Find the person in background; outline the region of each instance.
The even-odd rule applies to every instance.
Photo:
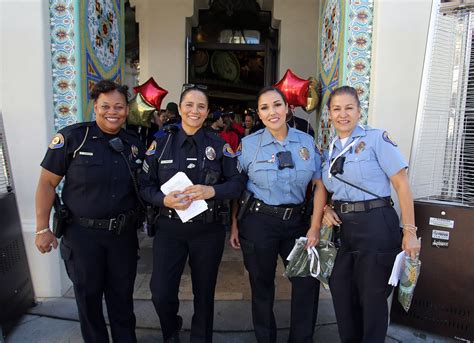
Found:
[[[326,198],[326,192],[321,179],[321,157],[312,137],[287,125],[286,118],[288,107],[284,94],[274,87],[262,88],[257,97],[258,115],[266,127],[242,139],[242,151],[238,158],[242,171],[248,175],[247,190],[252,194],[253,200],[248,201],[248,210],[238,216],[242,218],[237,224],[236,211],[233,212],[230,241],[232,247],[243,251],[244,263],[249,275],[252,294],[252,317],[257,341],[275,343],[277,338],[277,332],[273,310],[275,290],[275,276],[278,254],[282,258],[284,265],[288,264],[287,258],[295,243],[296,238],[307,236],[307,248],[315,246],[319,241],[321,218]],[[312,343],[318,308],[320,282],[314,277],[295,277],[290,279],[292,285],[290,330],[288,342],[297,343]],[[315,188],[312,217],[309,221],[302,213],[305,203],[305,195],[310,184]]]
[[[53,138],[41,164],[42,168],[36,194],[36,246],[41,253],[49,252],[59,244],[49,227],[50,214],[56,194],[55,189],[64,177],[62,198],[70,213],[60,245],[60,253],[74,287],[75,300],[77,304],[82,335],[85,342],[109,342],[109,337],[102,307],[103,296],[106,304],[113,342],[136,342],[135,329],[136,320],[133,310],[133,292],[137,266],[137,255],[138,247],[137,230],[140,226],[139,203],[135,179],[145,155],[144,147],[135,133],[121,129],[128,114],[127,86],[121,86],[105,79],[94,85],[89,95],[94,103],[95,121],[75,124],[60,130]]]
[[[248,136],[252,131],[252,130],[254,123],[254,119],[252,115],[251,114],[247,114],[245,115],[244,124],[244,136]]]
[[[294,114],[292,110],[289,110],[287,114],[287,124],[291,127],[295,128],[308,134],[313,137],[315,133],[312,127],[308,121],[295,115]]]
[[[246,179],[237,166],[237,158],[228,145],[217,135],[202,127],[209,112],[208,96],[203,85],[184,84],[179,103],[179,109],[182,120],[182,127],[169,131],[148,150],[140,181],[140,193],[144,199],[155,207],[159,215],[156,223],[157,229],[153,244],[153,271],[150,285],[152,294],[152,300],[160,320],[164,342],[179,342],[179,334],[182,324],[182,318],[178,316],[179,302],[178,296],[181,277],[187,260],[191,269],[191,276],[194,299],[194,312],[191,325],[191,342],[212,342],[214,309],[214,295],[218,269],[222,257],[226,235],[221,212],[224,200],[238,198],[245,185]],[[159,188],[178,172],[184,172],[193,184],[180,192],[175,191],[165,195]],[[177,214],[176,210],[185,210],[196,200],[205,200],[209,209],[183,223]]]
[[[221,133],[224,127],[224,123],[222,117],[223,114],[222,111],[217,110],[212,113],[210,120],[209,119],[210,124],[208,127],[210,131],[218,135]]]
[[[341,243],[329,282],[335,310],[341,342],[384,342],[387,332],[389,313],[387,300],[393,288],[388,283],[394,261],[401,248],[412,258],[416,257],[420,250],[420,245],[416,235],[413,200],[407,176],[407,164],[396,144],[384,130],[358,126],[361,113],[360,103],[357,92],[353,87],[344,86],[334,90],[328,100],[331,121],[336,131],[336,136],[325,153],[322,172],[324,184],[332,196],[333,206],[325,206],[323,224],[339,227],[338,234]],[[394,188],[399,198],[403,222],[403,239],[401,233],[398,216],[391,202],[391,184]]]

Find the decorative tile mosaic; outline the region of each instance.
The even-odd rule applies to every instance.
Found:
[[[321,9],[321,45],[320,50],[321,62],[320,66],[321,100],[321,109],[319,114],[318,137],[318,144],[322,147],[326,147],[334,133],[329,118],[329,113],[326,104],[332,90],[342,85],[350,85],[357,89],[361,101],[362,113],[361,123],[366,124],[367,118],[370,83],[371,53],[373,13],[373,0],[353,0],[349,1],[339,0],[324,0]]]
[[[81,119],[77,112],[77,100],[76,63],[75,53],[76,51],[76,44],[74,40],[74,7],[73,0],[50,0],[49,12],[50,16],[51,42],[52,66],[53,99],[54,113],[54,128],[56,131],[64,127],[72,124]]]
[[[109,79],[121,84],[123,79],[124,51],[124,7],[123,0],[85,0],[81,2],[80,17],[80,27],[84,28],[81,32],[81,75],[82,101],[85,120],[94,120],[93,105],[88,96],[90,90],[96,83],[102,79]]]

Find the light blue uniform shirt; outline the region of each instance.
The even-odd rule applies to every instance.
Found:
[[[386,131],[365,127],[357,126],[353,131],[345,146],[350,145],[354,140],[358,140],[351,148],[342,155],[346,157],[343,169],[343,174],[337,174],[338,177],[365,189],[382,197],[387,197],[391,195],[390,181],[389,178],[408,166],[397,146],[390,138]],[[328,177],[328,172],[330,165],[330,159],[336,158],[343,149],[340,141],[337,137],[333,145],[332,156],[329,157],[329,150],[326,150],[323,155],[323,164],[322,171],[323,181],[328,191],[334,194],[332,200],[355,201],[360,201],[374,199],[374,196],[346,184],[334,178],[334,176]]]
[[[300,204],[304,201],[307,187],[311,179],[321,179],[321,156],[314,143],[314,139],[309,135],[293,128],[289,128],[288,134],[284,141],[280,142],[272,136],[270,132],[265,128],[243,138],[242,143],[242,152],[238,157],[240,165],[249,178],[246,188],[253,193],[255,198],[260,200],[269,205]],[[290,151],[294,164],[294,168],[279,169],[276,154],[281,151]]]

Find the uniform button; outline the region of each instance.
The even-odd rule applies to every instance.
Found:
[[[119,162],[116,160],[113,162],[116,164]]]
[[[115,194],[114,194],[110,197],[115,198]]]
[[[113,181],[116,181],[118,178],[117,177],[113,177]]]

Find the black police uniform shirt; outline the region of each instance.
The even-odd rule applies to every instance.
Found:
[[[238,198],[246,183],[246,176],[240,173],[236,156],[230,147],[221,137],[201,127],[190,139],[194,143],[190,143],[188,137],[184,131],[180,129],[156,140],[149,148],[147,152],[147,157],[143,164],[143,170],[140,181],[140,193],[144,200],[160,207],[164,207],[163,200],[165,195],[160,191],[159,187],[166,182],[179,171],[185,172],[194,184],[212,185],[216,193],[213,199],[220,200]],[[195,144],[195,152],[190,148],[191,144]]]
[[[115,137],[119,137],[125,146],[123,152],[132,170],[136,174],[141,168],[145,153],[145,148],[135,133],[121,129],[117,135],[112,135],[102,132],[95,122],[90,122],[74,124],[61,130],[55,135],[41,164],[43,168],[57,175],[65,177],[62,198],[74,217],[82,217],[96,219],[108,219],[132,209],[137,209],[138,201],[131,176],[123,157],[109,146],[109,140]],[[86,139],[86,129],[89,128]]]

